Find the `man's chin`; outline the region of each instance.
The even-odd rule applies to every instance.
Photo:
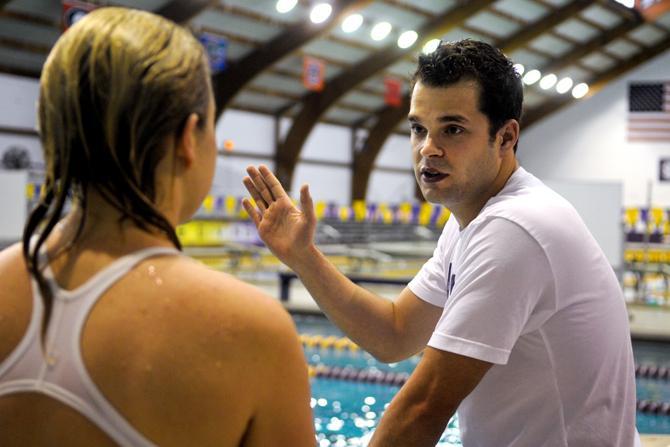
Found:
[[[438,189],[421,187],[420,189],[423,196],[426,201],[435,204],[447,207],[448,209],[448,203],[451,203],[450,196],[446,191]]]
[[[442,204],[443,198],[441,194],[437,191],[431,188],[420,188],[423,196],[427,202],[433,203],[436,204]]]

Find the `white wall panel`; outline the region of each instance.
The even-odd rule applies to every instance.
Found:
[[[216,196],[220,196],[231,195],[239,197],[249,195],[241,180],[247,175],[246,170],[247,166],[252,165],[257,166],[263,164],[274,170],[274,161],[269,158],[264,160],[262,159],[242,157],[232,157],[224,156],[217,159],[214,178],[211,193]]]
[[[39,80],[28,78],[4,74],[0,74],[0,126],[14,127],[24,129],[36,129],[36,119],[37,103],[39,92]]]
[[[319,165],[308,163],[298,163],[294,175],[291,193],[292,197],[299,198],[299,192],[301,185],[305,183],[309,184],[311,194],[315,202],[319,201],[334,202],[340,204],[349,204],[351,192],[351,173],[349,168],[343,167]]]
[[[367,196],[367,200],[371,202],[383,202],[391,204],[396,204],[401,202],[414,201],[415,184],[416,184],[415,178],[411,173],[405,174],[393,172],[386,172],[377,170],[372,172],[368,185]]]
[[[320,160],[350,163],[352,158],[351,155],[351,132],[349,128],[328,124],[318,124],[312,131],[307,139],[300,155],[301,158],[312,160]]]
[[[412,158],[409,137],[393,134],[387,140],[383,146],[375,162],[376,166],[384,167],[403,168],[411,169],[412,165]]]
[[[225,140],[232,140],[236,151],[260,154],[267,154],[271,156],[274,154],[274,118],[270,116],[236,110],[227,110],[219,120],[216,126],[216,139],[218,147],[222,147]]]
[[[619,181],[623,183],[623,206],[647,206],[647,185],[651,184],[653,206],[670,207],[670,185],[658,182],[658,162],[661,157],[670,157],[670,142],[644,143],[630,143],[626,141],[627,99],[629,82],[646,81],[670,81],[670,55],[669,51],[613,82],[591,98],[577,101],[527,130],[523,130],[518,155],[524,166],[531,172],[544,179],[587,181]]]

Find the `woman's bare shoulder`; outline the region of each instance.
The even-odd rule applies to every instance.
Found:
[[[178,296],[177,300],[181,301],[180,311],[177,316],[181,319],[192,319],[192,324],[204,327],[210,325],[216,328],[226,325],[229,332],[239,334],[245,333],[253,339],[258,336],[295,337],[296,333],[292,320],[279,301],[253,285],[244,282],[225,272],[217,271],[187,257],[182,257],[165,266],[163,281],[168,281],[171,293]],[[256,346],[261,347],[255,339]]]
[[[4,275],[21,272],[25,272],[25,263],[23,258],[22,247],[22,243],[15,243],[3,249],[0,253],[0,271]]]
[[[29,322],[32,309],[32,303],[29,279],[22,256],[22,249],[20,244],[14,244],[0,252],[0,300],[0,318],[4,320],[0,327],[0,363],[18,343],[25,332]]]

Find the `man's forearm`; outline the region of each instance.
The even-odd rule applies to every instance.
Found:
[[[395,397],[385,413],[368,447],[385,447],[390,446],[407,447],[434,447],[439,440],[456,408],[455,405],[446,412],[441,407],[439,411],[430,407],[431,399],[427,396],[423,398],[416,394],[416,390],[411,390],[405,386]]]
[[[316,247],[312,246],[306,255],[300,257],[290,264],[309,292],[327,316],[351,339],[380,360],[390,360],[396,356],[398,334],[396,326],[393,302],[377,295],[353,283],[340,272]]]

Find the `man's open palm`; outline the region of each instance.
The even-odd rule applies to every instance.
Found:
[[[302,210],[295,206],[278,180],[266,166],[261,165],[257,168],[250,165],[247,169],[248,176],[243,179],[243,183],[253,199],[256,206],[248,199],[243,199],[243,205],[257,227],[260,237],[270,249],[281,261],[290,266],[293,259],[297,259],[301,251],[308,249],[313,242],[316,225],[316,219],[312,199],[309,193],[307,185],[302,186],[300,193],[300,202]]]

